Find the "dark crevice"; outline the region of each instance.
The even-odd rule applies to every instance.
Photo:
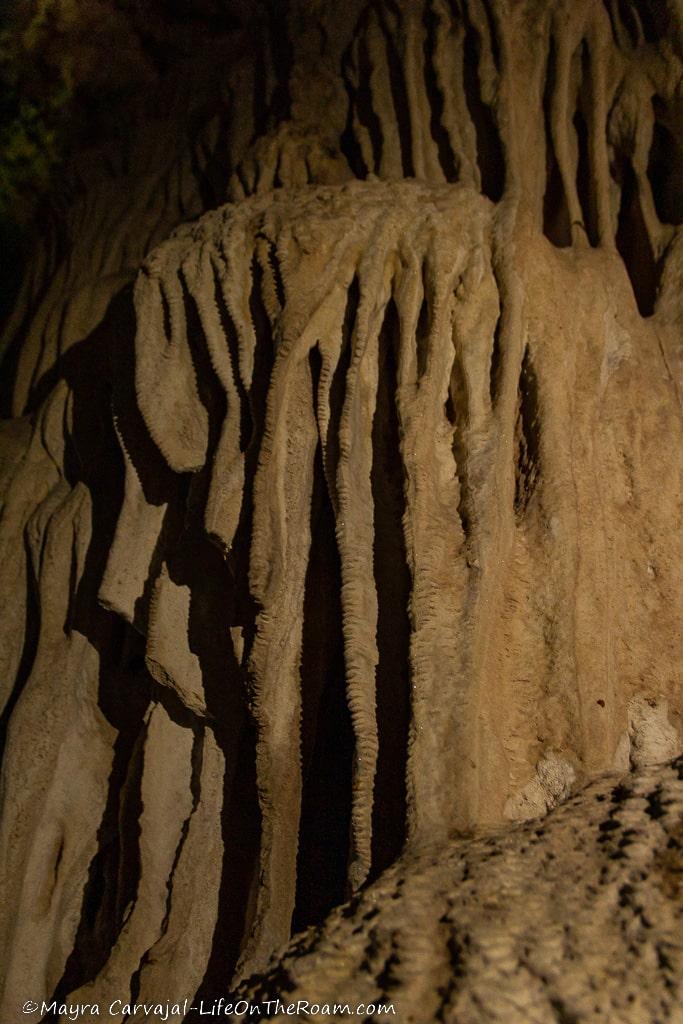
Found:
[[[398,857],[405,839],[406,821],[406,786],[405,771],[410,713],[410,669],[409,665],[410,623],[408,610],[411,586],[403,528],[405,512],[404,473],[400,445],[400,432],[396,405],[397,375],[396,355],[399,342],[399,317],[392,298],[388,304],[379,340],[378,363],[379,375],[377,401],[372,430],[373,456],[371,478],[374,507],[374,574],[378,600],[376,692],[376,710],[379,746],[375,782],[372,824],[372,864],[369,878],[374,879]]]
[[[356,101],[356,95],[355,91],[348,81],[346,74],[344,72],[344,80],[348,98],[348,107],[346,124],[340,140],[340,147],[350,169],[356,178],[363,180],[367,177],[368,169],[363,158],[362,151],[354,131],[353,117]]]
[[[616,238],[617,248],[623,260],[631,282],[640,314],[645,317],[653,314],[658,284],[659,272],[643,216],[637,180],[629,159],[623,157],[611,170],[621,189],[621,197]]]
[[[282,153],[281,150],[278,154],[277,161],[274,173],[273,180],[273,187],[277,189],[283,187],[283,181],[280,175],[280,170],[282,166]]]
[[[281,270],[277,257],[276,246],[271,242],[269,242],[268,249],[268,261],[271,269],[276,295],[280,309],[283,309],[285,305],[285,293]]]
[[[370,77],[371,71],[370,60],[366,44],[362,35],[358,39],[357,50],[358,61],[357,68],[358,83],[356,87],[350,86],[355,104],[355,112],[360,123],[368,132],[372,150],[373,167],[366,169],[377,174],[381,166],[383,149],[383,140],[381,124],[376,112],[373,107],[370,85]],[[347,151],[352,158],[353,147],[349,148],[347,139]],[[367,171],[359,176],[365,178]],[[353,136],[351,125],[349,130]],[[360,156],[360,146],[357,155]]]
[[[464,942],[460,939],[452,921],[448,921],[451,927],[451,932],[448,938],[447,943],[452,978],[460,978],[464,977],[466,969],[466,946],[469,940],[467,935],[464,936]]]
[[[392,990],[399,988],[401,984],[401,959],[398,951],[395,947],[396,943],[396,938],[392,936],[392,948],[390,954],[385,960],[383,965],[377,973],[375,982],[377,987],[381,993],[384,1001],[388,997]]]
[[[11,693],[0,716],[0,764],[4,757],[8,726],[12,715],[31,673],[37,652],[40,623],[40,605],[37,580],[34,573],[28,540],[25,535],[23,540],[26,568],[26,604],[24,622],[24,636],[22,650]]]
[[[629,0],[618,0],[618,7],[620,19],[622,24],[628,33],[631,44],[634,48],[638,46],[641,40],[640,23],[633,7]]]
[[[219,442],[222,427],[225,417],[227,405],[225,392],[219,383],[210,360],[195,298],[189,291],[184,275],[180,273],[180,280],[183,298],[187,345],[191,356],[198,397],[207,412],[208,430],[208,439],[203,468],[200,471],[191,475],[188,496],[188,507],[202,510],[205,506],[211,481],[213,457]]]
[[[549,1000],[551,1006],[554,1012],[557,1024],[579,1024],[580,1018],[573,1012],[568,1009],[565,1003],[562,999],[556,997]]]
[[[5,216],[0,219],[0,250],[3,254],[0,270],[0,338],[6,335],[6,329],[20,299],[22,299],[25,313],[9,349],[0,354],[0,417],[9,417],[11,413],[11,393],[16,374],[16,362],[30,325],[31,318],[39,307],[40,297],[36,295],[26,302],[31,290],[27,287],[28,281],[35,281],[36,272],[30,273],[27,268],[28,239],[18,225]]]
[[[107,648],[106,657],[112,656],[108,646],[119,626],[114,616],[99,607],[96,597],[109,555],[123,498],[124,466],[112,419],[112,404],[115,388],[113,379],[118,373],[112,350],[127,347],[119,332],[128,331],[130,322],[130,291],[126,291],[111,302],[104,320],[92,335],[69,352],[61,364],[61,370],[72,393],[71,406],[72,423],[64,453],[64,474],[72,488],[80,481],[87,487],[91,498],[91,537],[73,606],[72,628],[86,635],[94,646]]]
[[[543,103],[545,126],[546,150],[546,184],[543,203],[543,230],[547,238],[557,247],[569,247],[571,243],[571,225],[567,199],[560,169],[553,142],[552,127],[552,100],[556,84],[556,55],[554,42],[551,37],[547,66]]]
[[[53,884],[53,890],[57,882],[61,863],[63,858],[64,848],[64,838],[62,834],[54,860],[52,876]]]
[[[218,919],[214,930],[211,953],[204,977],[195,998],[210,1002],[225,993],[226,979],[230,977],[250,927],[253,913],[255,889],[258,883],[258,868],[260,824],[255,764],[256,733],[252,722],[244,718],[242,731],[234,729],[235,736],[231,739],[220,737],[218,742],[233,770],[226,770],[225,794],[221,815],[221,827],[223,847],[222,872],[218,900]]]
[[[235,326],[227,306],[215,266],[213,270],[214,280],[214,294],[229,355],[234,385],[238,395],[240,410],[240,451],[244,452],[247,448],[253,432],[253,423],[248,395],[244,386],[241,375],[239,361],[239,343]]]
[[[396,35],[381,17],[381,25],[385,39],[388,70],[393,103],[393,107],[398,131],[401,154],[403,176],[407,178],[414,177],[415,173],[412,151],[412,129],[410,119],[410,111],[408,96],[400,54],[396,42]]]
[[[665,103],[658,97],[654,95],[653,100],[654,121],[652,143],[649,155],[647,172],[651,187],[657,215],[661,223],[679,225],[683,219],[683,143],[667,123]]]
[[[21,358],[31,321],[39,307],[38,302],[31,302],[19,327],[14,333],[12,340],[0,357],[0,418],[7,419],[13,417],[14,394]],[[6,336],[6,326],[4,322],[0,326],[0,337]],[[8,272],[3,269],[0,274],[4,275]]]
[[[595,247],[600,242],[597,221],[596,190],[594,185],[589,147],[589,127],[581,107],[586,110],[590,119],[592,106],[591,72],[588,46],[583,40],[581,47],[582,83],[579,91],[580,103],[575,112],[573,122],[577,137],[578,153],[576,182],[579,201],[583,212],[584,226],[590,244]]]
[[[641,0],[638,6],[638,13],[644,36],[645,42],[655,44],[675,30],[671,16],[676,17],[676,9],[673,5],[669,6],[660,0]]]
[[[468,478],[467,465],[466,427],[469,417],[469,399],[460,349],[454,338],[454,356],[446,405],[446,414],[453,428],[452,450],[459,486],[458,513],[465,538],[469,535],[471,528],[471,497]]]
[[[489,38],[492,56],[495,67],[500,73],[501,67],[501,62],[500,49],[496,31],[495,18],[492,11],[490,0],[483,0],[482,6],[486,17],[489,33]]]
[[[618,48],[622,45],[622,37],[620,20],[615,5],[616,0],[606,0],[605,5],[609,19],[612,33],[612,37]]]
[[[463,74],[465,97],[476,136],[477,158],[480,173],[482,193],[496,203],[502,197],[505,185],[505,163],[504,152],[493,110],[482,99],[479,77],[479,66],[481,55],[481,41],[478,34],[467,21],[464,46]]]
[[[276,123],[290,119],[292,102],[289,87],[290,75],[294,60],[293,48],[289,33],[289,3],[281,0],[267,3],[270,33],[270,46],[272,62],[276,75],[276,84],[270,99],[270,111],[271,123]]]
[[[77,536],[75,533],[72,539],[68,586],[67,590],[68,598],[63,629],[65,635],[68,636],[71,632],[73,628],[75,607],[74,600],[78,586],[78,563]]]
[[[159,282],[159,292],[162,311],[162,317],[163,331],[167,344],[171,342],[172,334],[172,325],[169,300],[163,282]]]
[[[468,940],[465,935],[465,943],[461,942],[453,926],[453,922],[444,914],[439,923],[449,928],[449,934],[445,944],[449,956],[450,968],[447,982],[437,990],[441,1001],[435,1016],[437,1021],[442,1022],[450,1020],[450,1015],[448,1011],[452,1009],[452,1003],[459,986],[459,981],[465,974],[464,964],[465,960],[465,945]]]
[[[253,190],[252,183],[250,183],[246,176],[246,172],[244,168],[241,164],[238,164],[235,170],[235,173],[242,189],[244,196],[247,197],[251,195]]]
[[[438,82],[434,64],[438,19],[431,6],[427,3],[423,19],[425,38],[423,46],[424,62],[424,80],[430,108],[430,128],[432,137],[436,145],[441,168],[446,182],[455,182],[458,178],[458,171],[455,156],[451,145],[449,133],[443,123],[444,105],[444,97]]]
[[[309,351],[309,366],[311,374],[312,388],[312,397],[314,417],[317,424],[319,422],[320,402],[320,382],[322,370],[322,357],[319,346],[316,343]]]
[[[342,329],[341,349],[338,361],[332,375],[329,396],[329,419],[325,447],[325,473],[333,509],[338,509],[338,502],[336,478],[339,455],[339,432],[346,391],[346,380],[352,357],[352,338],[360,296],[360,287],[358,277],[354,276],[348,291],[345,313]]]
[[[90,865],[83,898],[80,920],[71,952],[55,994],[58,999],[94,979],[107,962],[124,922],[124,914],[135,899],[139,877],[139,820],[142,809],[140,792],[144,743],[146,727],[143,721],[145,702],[142,697],[130,702],[126,721],[122,722],[115,745],[107,802],[97,836],[98,850]],[[145,672],[139,659],[139,671]]]
[[[261,136],[267,131],[268,123],[268,111],[269,107],[267,91],[268,76],[258,70],[269,66],[270,60],[267,43],[266,33],[258,33],[255,39],[254,67],[255,71],[252,80],[252,105],[253,139]]]
[[[341,599],[341,565],[335,533],[335,518],[323,471],[321,445],[317,445],[310,522],[311,544],[305,584],[301,668],[302,715],[301,724],[302,796],[297,871],[296,897],[292,928],[295,933],[310,925],[319,924],[334,906],[342,903],[345,897],[351,825],[351,804],[354,733],[347,701]],[[314,396],[318,388],[321,360],[317,346],[310,353]]]
[[[191,172],[196,183],[199,195],[202,210],[213,209],[222,202],[222,195],[215,190],[214,183],[201,164],[200,157],[200,144],[196,144],[189,147],[189,157]],[[209,154],[205,155],[206,166],[210,166]],[[229,172],[224,179],[228,180]],[[228,171],[226,166],[224,173]]]
[[[236,963],[250,926],[251,896],[258,874],[259,847],[261,819],[256,784],[256,733],[246,697],[246,672],[243,659],[238,661],[228,627],[241,627],[246,640],[255,632],[255,606],[248,593],[234,584],[228,563],[205,535],[198,514],[185,536],[182,548],[178,548],[169,562],[169,570],[174,581],[190,587],[191,595],[188,641],[200,664],[208,720],[212,723],[216,741],[225,759],[224,789],[220,812],[223,855],[217,917],[211,953],[203,984],[204,997],[220,991]],[[245,541],[241,538],[240,557],[247,559],[243,549]]]
[[[592,185],[588,141],[588,129],[583,114],[578,108],[572,121],[576,132],[578,147],[577,178],[577,192],[584,218],[583,225],[590,244],[594,247],[598,245],[599,237],[597,229],[596,198],[595,190]]]
[[[502,382],[502,365],[503,361],[502,340],[502,312],[499,312],[494,329],[491,356],[489,371],[489,390],[492,408],[496,406]]]
[[[226,89],[226,95],[219,105],[217,116],[219,126],[213,146],[203,143],[205,161],[203,170],[195,172],[201,174],[202,210],[214,209],[225,201],[226,185],[235,169],[231,141],[234,126],[232,118],[236,104],[232,90]]]
[[[0,251],[4,252],[0,271],[0,286],[2,290],[0,297],[0,336],[3,340],[17,300],[23,301],[23,315],[14,329],[12,340],[0,358],[0,417],[9,419],[13,414],[14,391],[24,345],[49,292],[52,281],[49,275],[44,272],[46,281],[39,289],[35,289],[35,274],[31,276],[31,288],[27,291],[23,290],[25,280],[29,273],[23,263],[27,258],[26,253],[30,251],[27,241],[22,248],[18,238],[12,239],[12,233],[19,231],[0,219]],[[33,394],[29,393],[22,414],[38,407]]]
[[[428,272],[426,262],[422,267],[422,283],[423,295],[416,328],[417,379],[419,383],[426,371],[429,357],[429,347],[431,327],[431,318],[428,297]],[[389,314],[389,307],[387,307],[387,317]]]
[[[257,50],[254,54],[252,100],[253,138],[260,138],[279,123],[289,118],[291,114],[291,98],[289,90],[289,76],[292,64],[292,47],[288,32],[287,3],[266,3],[264,10],[266,16],[261,31],[254,34]],[[269,67],[275,70],[275,81],[271,94],[267,90],[272,77],[262,71]]]
[[[249,300],[250,312],[256,339],[252,379],[248,397],[248,407],[251,432],[245,452],[245,475],[242,502],[238,524],[228,558],[227,565],[232,576],[235,598],[237,606],[235,622],[243,626],[245,643],[244,660],[246,664],[255,634],[257,607],[248,585],[250,551],[253,516],[253,487],[265,424],[267,397],[274,356],[274,346],[270,321],[264,303],[262,289],[263,271],[255,255],[252,259],[252,288]],[[238,369],[233,361],[233,373]]]
[[[188,837],[192,818],[198,808],[201,795],[201,778],[203,759],[205,734],[203,726],[193,721],[190,725],[194,734],[191,761],[192,768],[190,782],[190,790],[192,802],[189,814],[183,823],[171,870],[167,881],[166,908],[160,931],[160,936],[164,936],[168,930],[172,908],[172,896],[176,870],[180,861],[183,849]],[[138,978],[143,965],[147,962],[148,954],[145,954],[137,974]]]
[[[514,507],[515,513],[519,516],[523,515],[535,490],[540,470],[540,419],[537,378],[532,364],[528,346],[523,357],[518,389],[518,410],[515,431],[515,486]]]

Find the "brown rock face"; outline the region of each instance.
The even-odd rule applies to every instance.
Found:
[[[288,991],[317,1002],[375,1001],[395,991],[406,1021],[676,1020],[671,966],[676,956],[675,822],[642,813],[652,786],[681,803],[675,769],[646,769],[681,753],[683,565],[682,258],[675,179],[681,168],[681,26],[667,3],[358,0],[345,6],[293,3],[288,11],[256,12],[259,58],[239,33],[214,54],[231,54],[221,92],[161,77],[155,118],[140,115],[122,152],[85,176],[74,158],[72,200],[41,236],[5,337],[12,417],[0,423],[2,594],[0,660],[5,732],[0,849],[3,901],[12,905],[0,941],[4,978],[3,1020],[14,1020],[27,999],[108,1006],[189,998],[210,1000],[238,986],[254,1000],[289,976]],[[596,936],[639,881],[656,931],[642,962],[612,938],[621,973],[642,971],[642,995],[622,1000],[608,962],[588,963],[593,931],[581,918],[567,939],[574,959],[566,980],[558,977],[564,923],[589,911],[590,886],[606,884]],[[575,850],[574,830],[612,830],[594,812],[613,784],[598,783],[545,826],[511,824],[537,818],[602,773],[642,771],[622,786],[643,860]],[[243,983],[296,933],[352,897],[354,902],[259,980]],[[488,867],[492,841],[513,873],[508,905],[490,930],[488,903],[508,899],[501,872]],[[522,955],[526,901],[533,926],[551,945]],[[483,909],[474,949],[462,949],[453,936]],[[377,936],[356,916],[370,899],[380,912]],[[367,980],[358,934],[377,960]],[[512,1003],[495,997],[503,976],[511,979]],[[465,886],[470,855],[482,882]],[[501,840],[459,838],[495,829]],[[392,886],[407,885],[394,908]]]

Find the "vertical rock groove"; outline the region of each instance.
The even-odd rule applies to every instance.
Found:
[[[556,75],[555,57],[555,43],[551,37],[549,44],[543,104],[545,127],[546,167],[546,178],[543,202],[543,218],[544,232],[553,244],[563,247],[571,245],[570,221],[563,181],[553,142],[551,106],[551,100],[554,92]]]
[[[591,186],[591,181],[595,179],[595,160],[591,156],[589,130],[588,124],[592,118],[591,108],[595,105],[586,101],[586,97],[592,97],[594,92],[588,49],[584,40],[580,46],[581,64],[581,82],[578,89],[577,105],[573,118],[573,123],[576,134],[578,151],[577,166],[577,191],[583,214],[583,222],[590,245],[597,245],[599,238],[597,226],[597,217],[596,204],[598,199],[597,190]]]
[[[528,347],[523,356],[518,388],[518,410],[515,431],[516,456],[515,469],[515,487],[514,508],[517,515],[523,514],[532,496],[540,470],[540,445],[539,434],[541,419],[538,400],[536,375],[531,362]]]
[[[411,106],[409,102],[409,95],[405,76],[410,73],[409,65],[401,59],[398,48],[402,41],[389,21],[394,21],[397,13],[390,2],[384,6],[384,10],[380,7],[380,23],[384,36],[384,44],[388,68],[390,89],[397,126],[401,157],[402,177],[413,177],[416,172],[414,164],[413,131],[411,123]]]
[[[665,106],[655,94],[652,98],[654,119],[652,143],[648,157],[647,172],[658,217],[663,223],[679,224],[683,219],[682,202],[677,184],[681,179],[683,163],[683,146],[666,121]]]
[[[505,163],[502,146],[493,111],[483,98],[479,73],[482,44],[480,37],[469,20],[466,24],[464,43],[463,86],[476,139],[477,162],[482,192],[496,203],[503,194],[505,179]]]
[[[422,299],[420,305],[420,310],[416,327],[416,334],[415,338],[417,358],[417,377],[419,382],[425,374],[429,356],[429,345],[431,329],[430,317],[429,270],[425,262],[422,267]]]
[[[618,223],[615,241],[618,250],[623,259],[641,315],[650,316],[654,310],[658,278],[656,260],[643,215],[639,186],[635,173],[628,162],[624,162],[618,171],[621,194],[618,216]]]
[[[338,510],[337,477],[337,470],[339,458],[339,431],[345,398],[346,378],[350,365],[352,350],[352,334],[357,314],[360,289],[357,275],[355,274],[348,290],[340,333],[340,350],[332,372],[329,387],[327,424],[323,443],[326,480],[333,508]]]
[[[127,721],[122,723],[114,754],[107,803],[99,830],[99,848],[90,865],[83,901],[81,916],[73,947],[57,989],[60,994],[65,994],[94,979],[105,964],[120,932],[126,910],[134,900],[139,877],[139,818],[140,814],[141,728],[140,710],[133,707]]]
[[[314,485],[311,509],[311,550],[306,578],[301,667],[302,703],[302,803],[297,864],[297,896],[292,928],[296,931],[321,921],[333,906],[343,902],[347,889],[346,883],[351,819],[351,778],[353,751],[353,731],[345,696],[345,673],[341,606],[340,602],[341,572],[334,527],[334,515],[323,472],[320,446],[316,453]]]
[[[444,97],[434,64],[437,42],[438,16],[432,5],[426,5],[423,18],[425,36],[423,44],[424,76],[425,86],[429,100],[430,116],[430,130],[437,147],[440,166],[446,181],[455,182],[458,178],[458,170],[449,135],[444,123]]]
[[[405,515],[404,478],[396,404],[396,354],[399,338],[399,323],[394,301],[389,300],[378,345],[378,394],[372,429],[373,448],[372,481],[375,533],[373,549],[373,565],[378,597],[377,643],[378,655],[376,692],[378,739],[379,743],[372,826],[372,878],[376,876],[397,858],[406,834],[406,784],[405,773],[408,733],[410,696],[409,655],[410,625],[408,610],[410,594],[410,578],[407,565],[403,525]]]

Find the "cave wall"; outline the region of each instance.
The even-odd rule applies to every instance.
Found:
[[[682,479],[680,249],[674,179],[680,168],[680,46],[667,5],[533,2],[402,3],[386,0],[333,11],[305,3],[263,17],[259,59],[231,54],[219,105],[179,119],[176,107],[135,127],[125,160],[74,159],[60,214],[46,222],[4,339],[10,416],[2,422],[3,695],[2,878],[15,908],[3,931],[6,1013],[14,1014],[25,990],[79,999],[161,998],[172,977],[207,996],[263,967],[272,952],[390,866],[402,851],[542,814],[593,776],[672,758],[681,748]]]

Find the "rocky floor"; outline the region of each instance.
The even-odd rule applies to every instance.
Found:
[[[459,1024],[573,1024],[595,1022],[614,1024],[677,1024],[683,1020],[682,984],[683,974],[683,757],[671,763],[597,781],[546,816],[503,833],[471,840],[455,838],[447,848],[429,849],[401,860],[355,900],[334,912],[322,928],[309,930],[295,939],[264,976],[247,983],[235,996],[275,1012],[275,1019],[317,1019],[314,1006],[329,1007],[331,1019],[345,1019],[333,1006],[348,1004],[356,1019],[413,1022],[447,1021]],[[300,1003],[296,1014],[287,1014],[287,1007]]]

